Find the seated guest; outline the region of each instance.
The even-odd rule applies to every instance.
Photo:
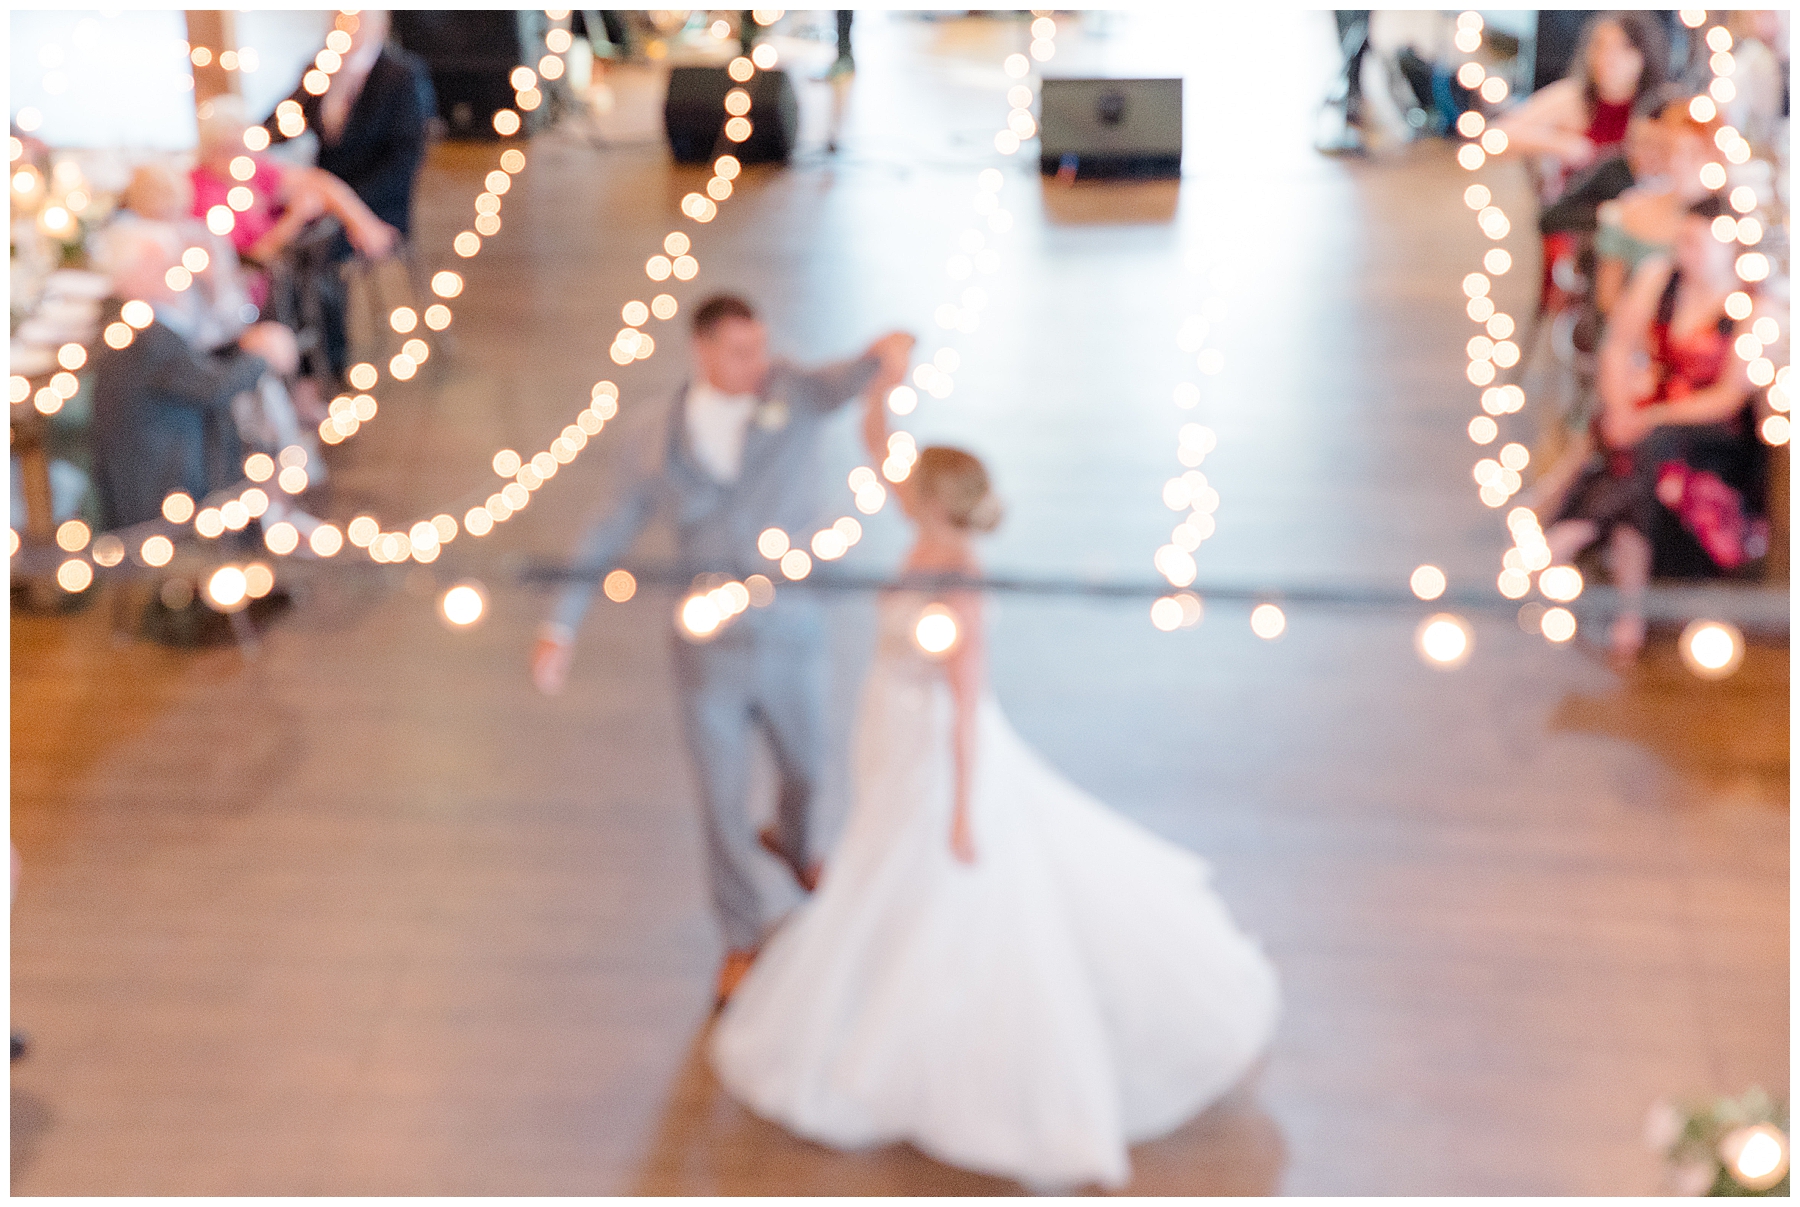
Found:
[[[389,17],[382,9],[342,15],[339,26],[351,34],[352,44],[324,96],[315,96],[298,86],[290,98],[301,106],[307,129],[318,134],[318,166],[348,185],[373,213],[405,237],[410,233],[414,185],[425,154],[427,123],[435,113],[435,99],[426,69],[416,57],[388,44]],[[347,361],[344,296],[325,294],[326,351],[333,369],[341,373]],[[348,239],[340,238],[333,252],[334,261],[348,260],[353,250]],[[279,141],[284,137],[270,118],[271,137]]]
[[[1731,473],[1735,462],[1756,455],[1747,404],[1754,388],[1732,344],[1740,326],[1747,330],[1755,314],[1736,324],[1724,310],[1728,296],[1742,287],[1734,271],[1735,246],[1714,239],[1710,223],[1724,208],[1713,196],[1689,208],[1676,235],[1673,254],[1645,258],[1627,283],[1601,346],[1598,386],[1601,408],[1590,435],[1587,456],[1545,534],[1554,562],[1566,563],[1601,538],[1609,539],[1612,572],[1623,604],[1610,636],[1615,660],[1629,664],[1646,639],[1642,600],[1652,570],[1652,540],[1666,515],[1678,520],[1719,569],[1733,570],[1767,550],[1764,526],[1748,518],[1743,498],[1715,469]],[[1546,492],[1563,493],[1554,482]]]
[[[383,258],[393,249],[399,233],[370,210],[350,187],[328,171],[303,166],[278,164],[248,152],[243,139],[248,126],[241,98],[223,94],[206,103],[211,106],[199,125],[199,162],[191,172],[194,216],[204,216],[213,206],[226,205],[232,188],[245,187],[252,197],[250,208],[235,212],[230,238],[242,258],[257,265],[271,265],[305,226],[326,213],[337,218],[354,250],[370,258]],[[238,179],[231,167],[243,159],[253,168],[248,178]]]
[[[1790,15],[1786,10],[1735,10],[1726,17],[1725,26],[1735,36],[1731,51],[1736,66],[1731,76],[1736,95],[1722,106],[1726,123],[1739,130],[1755,147],[1772,148],[1785,145],[1785,124],[1788,114]]]
[[[1574,174],[1558,198],[1540,211],[1538,228],[1544,236],[1595,234],[1600,207],[1615,199],[1641,180],[1653,177],[1666,170],[1665,138],[1653,119],[1640,114],[1631,119],[1619,154],[1602,160],[1588,169]]]
[[[117,248],[134,245],[146,231],[161,239],[178,257],[190,247],[205,252],[206,262],[188,289],[170,296],[169,305],[181,313],[179,324],[184,336],[206,352],[233,343],[254,317],[256,307],[232,245],[209,230],[191,214],[193,194],[188,176],[163,163],[148,163],[136,168],[122,197],[122,206],[91,239],[90,259],[98,271],[111,273]]]
[[[1633,124],[1642,127],[1642,135],[1630,140],[1634,157],[1633,172],[1637,183],[1597,210],[1595,301],[1602,316],[1610,314],[1633,270],[1651,255],[1669,253],[1691,206],[1710,194],[1699,178],[1700,168],[1714,157],[1714,137],[1719,125],[1717,119],[1701,123],[1690,116],[1688,96],[1669,100],[1656,115]]]
[[[1545,86],[1512,108],[1494,122],[1508,136],[1508,153],[1541,159],[1544,203],[1553,202],[1576,174],[1619,152],[1634,108],[1644,97],[1655,95],[1665,79],[1669,58],[1666,38],[1656,15],[1642,11],[1604,12],[1587,24],[1569,76]]]
[[[91,361],[94,382],[92,453],[103,528],[112,529],[158,518],[166,495],[181,490],[198,500],[241,479],[241,447],[231,410],[234,397],[255,387],[266,372],[292,373],[298,364],[294,334],[276,323],[259,323],[246,330],[235,344],[218,353],[201,352],[163,319],[178,310],[165,275],[179,260],[156,234],[142,231],[116,248],[112,272],[113,290],[103,314],[103,325],[118,321],[124,302],[141,299],[155,308],[157,317],[120,349],[96,340]]]

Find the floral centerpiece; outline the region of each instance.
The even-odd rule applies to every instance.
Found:
[[[1646,1141],[1668,1161],[1670,1186],[1677,1194],[1716,1196],[1787,1196],[1789,1192],[1788,1109],[1758,1087],[1736,1099],[1723,1097],[1703,1102],[1680,1104],[1659,1102],[1652,1108],[1646,1125]]]

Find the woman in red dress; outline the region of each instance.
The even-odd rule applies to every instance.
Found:
[[[1746,361],[1734,351],[1736,336],[1752,327],[1757,311],[1736,322],[1725,312],[1728,296],[1745,288],[1734,273],[1738,245],[1715,238],[1711,221],[1725,211],[1715,196],[1691,207],[1678,232],[1672,255],[1651,255],[1635,270],[1615,311],[1600,351],[1598,385],[1601,408],[1592,435],[1596,449],[1545,534],[1555,563],[1564,564],[1601,538],[1609,538],[1611,571],[1623,601],[1610,638],[1615,657],[1622,662],[1634,660],[1646,639],[1642,602],[1653,564],[1651,538],[1664,511],[1677,517],[1718,567],[1731,571],[1760,553],[1758,526],[1747,519],[1741,497],[1716,474],[1693,465],[1746,445],[1747,406],[1754,391]]]

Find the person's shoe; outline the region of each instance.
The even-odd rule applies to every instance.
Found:
[[[722,1009],[736,991],[753,964],[757,954],[757,950],[747,949],[727,951],[718,975],[716,993],[715,1010]]]
[[[758,837],[760,845],[788,868],[801,888],[809,894],[815,890],[822,872],[822,866],[817,860],[804,866],[780,842],[773,827],[760,830]]]

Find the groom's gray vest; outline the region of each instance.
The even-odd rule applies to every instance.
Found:
[[[719,483],[695,460],[686,432],[687,387],[680,389],[665,428],[629,461],[616,504],[591,525],[576,548],[576,568],[603,574],[617,563],[658,509],[667,508],[675,521],[677,564],[681,574],[726,573],[740,580],[760,571],[781,582],[773,564],[756,549],[757,536],[768,527],[780,527],[802,548],[814,529],[827,521],[817,449],[822,421],[866,386],[879,362],[867,356],[808,372],[780,362],[774,366],[747,429],[739,476],[734,483]],[[810,592],[778,592],[775,605],[746,612],[732,624],[744,636],[777,635],[794,622],[810,629]],[[591,603],[595,583],[590,580],[565,590],[553,618],[573,634]]]

